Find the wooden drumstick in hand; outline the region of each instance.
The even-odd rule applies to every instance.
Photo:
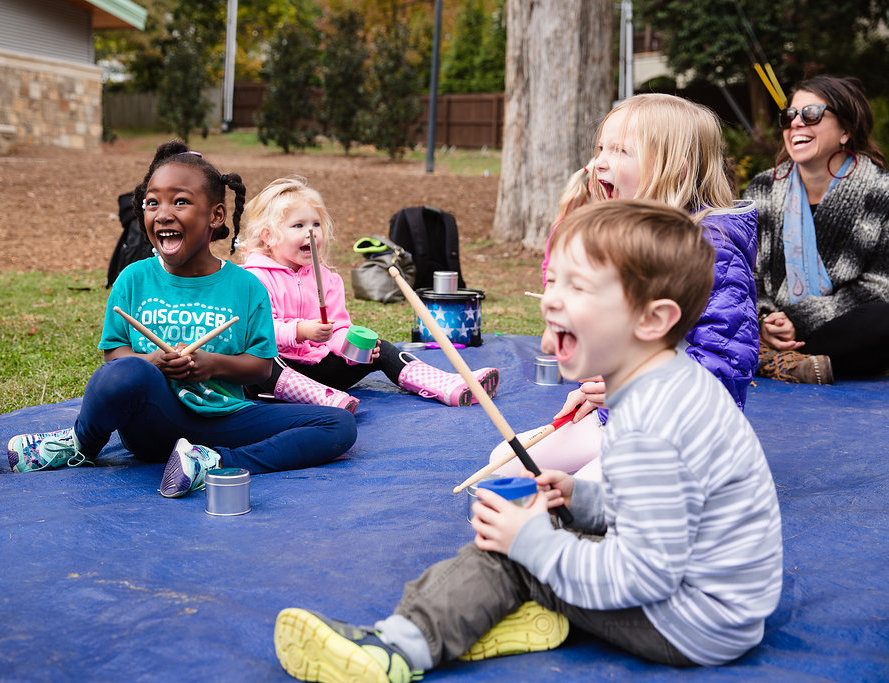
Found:
[[[116,306],[112,309],[126,320],[129,324],[164,351],[168,353],[177,353],[177,350],[169,345],[134,318]],[[178,352],[181,355],[188,355],[192,353],[204,344],[217,336],[233,324],[239,320],[239,316],[235,316],[221,325],[215,328],[188,346]]]
[[[130,325],[152,342],[156,344],[160,349],[168,353],[174,353],[177,351],[165,342],[134,318],[125,312],[120,307],[116,306],[112,309],[126,320]]]
[[[310,248],[314,271],[319,302],[321,322],[325,324],[328,323],[323,285],[319,259],[316,246],[313,229],[309,229]]]
[[[453,493],[457,493],[486,477],[511,461],[516,455],[515,451],[509,450],[496,460],[479,470],[453,489]],[[576,413],[576,409],[570,413],[540,428],[520,442],[526,450],[538,443],[558,429],[572,420]]]
[[[402,293],[438,343],[449,360],[468,386],[473,395],[521,461],[524,467],[536,476],[540,474],[540,470],[519,441],[515,433],[476,378],[424,304],[404,279],[396,267],[392,266],[387,270],[395,280]],[[562,505],[554,509],[564,524],[571,524],[573,517],[566,507]]]

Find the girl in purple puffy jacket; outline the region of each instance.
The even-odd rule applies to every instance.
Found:
[[[705,107],[679,97],[663,94],[642,94],[628,98],[612,109],[599,126],[593,160],[573,175],[561,197],[553,232],[569,212],[591,200],[619,198],[641,198],[655,200],[687,210],[716,250],[713,288],[705,311],[683,342],[685,352],[717,376],[741,410],[758,362],[758,340],[755,284],[753,274],[756,250],[757,213],[753,201],[735,201],[726,175],[720,124],[715,114]],[[566,425],[532,447],[529,452],[539,467],[560,469],[572,473],[584,468],[580,476],[598,477],[598,457],[601,429],[607,418],[605,385],[594,377],[569,394],[556,419],[578,408],[571,424]],[[498,473],[513,474],[521,468],[515,459]],[[542,267],[545,281],[549,257],[548,244]],[[545,353],[552,347],[545,334],[541,345]],[[492,462],[501,455],[502,445],[491,454]]]

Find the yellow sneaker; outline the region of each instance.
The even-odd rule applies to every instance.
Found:
[[[290,675],[299,680],[326,683],[339,683],[351,681],[366,683],[408,683],[422,679],[422,672],[411,670],[406,658],[400,650],[381,641],[373,632],[302,609],[286,608],[277,617],[274,634],[276,653],[282,666]]]
[[[564,642],[569,632],[569,622],[565,616],[547,609],[535,602],[529,600],[485,633],[467,652],[458,658],[464,661],[476,661],[500,656],[526,653],[553,649]]]

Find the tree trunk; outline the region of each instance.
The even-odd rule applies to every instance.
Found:
[[[497,206],[492,236],[498,241],[520,240],[528,247],[543,248],[557,209],[558,199],[570,175],[585,164],[592,155],[594,128],[611,106],[614,91],[612,62],[613,0],[507,0],[506,90],[503,145]]]

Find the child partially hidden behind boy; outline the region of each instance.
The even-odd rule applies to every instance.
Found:
[[[472,523],[477,536],[456,557],[437,563],[407,585],[394,614],[375,624],[375,630],[357,628],[302,609],[284,609],[276,619],[275,647],[283,667],[296,678],[315,681],[405,681],[465,653],[472,659],[555,647],[565,636],[549,643],[535,641],[532,619],[522,620],[520,606],[530,601],[564,616],[575,627],[645,660],[674,666],[719,665],[738,658],[762,640],[765,620],[778,604],[783,574],[780,514],[773,480],[757,437],[728,392],[712,374],[675,348],[703,311],[712,286],[714,251],[684,211],[640,200],[613,200],[585,206],[571,214],[553,238],[542,312],[562,374],[570,379],[602,375],[609,390],[605,405],[612,409],[602,445],[603,482],[576,480],[562,472],[547,470],[537,477],[540,492],[529,507],[519,507],[481,488]],[[565,504],[575,518],[571,529],[556,529],[549,509]]]

